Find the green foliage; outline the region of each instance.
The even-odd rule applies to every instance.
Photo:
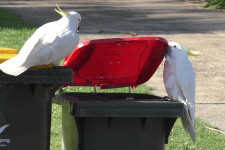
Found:
[[[214,7],[217,9],[225,9],[225,0],[211,0],[209,3],[204,6],[205,8]]]

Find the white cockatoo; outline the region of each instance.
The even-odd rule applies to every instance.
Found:
[[[71,53],[79,42],[79,36],[77,33],[79,29],[79,25],[81,21],[81,17],[79,13],[71,11],[69,12],[65,12],[58,7],[57,4],[58,10],[54,9],[63,17],[57,21],[47,23],[37,29],[33,35],[26,41],[19,53],[18,56],[12,58],[0,64],[0,70],[7,74],[17,76],[33,66],[53,64],[55,66],[59,65],[60,61]]]
[[[195,122],[195,72],[193,68],[192,64],[188,58],[188,54],[194,56],[198,56],[202,54],[197,51],[191,51],[186,49],[181,45],[175,42],[169,42],[168,52],[165,57],[166,59],[164,66],[163,76],[165,88],[169,98],[172,100],[181,102],[183,103],[185,108],[184,115],[181,119],[182,121],[183,126],[187,133],[189,133],[194,143],[196,141]]]

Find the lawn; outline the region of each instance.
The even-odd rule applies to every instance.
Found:
[[[0,9],[0,47],[8,47],[12,48],[19,49],[23,46],[24,42],[29,38],[36,29],[35,27],[27,23],[19,18],[20,17],[15,16],[7,11],[2,9]]]
[[[178,119],[172,131],[169,141],[169,143],[166,147],[167,150],[193,150],[191,149],[200,150],[220,150],[225,149],[225,136],[216,132],[205,129],[202,125],[206,123],[201,120],[196,119],[197,143],[193,144],[190,138],[186,133],[182,127],[180,119]],[[21,48],[23,44],[28,38],[35,30],[35,27],[25,22],[19,18],[8,12],[6,10],[0,9],[0,47],[7,47],[19,49]],[[61,108],[59,105],[53,104],[52,111],[52,117],[51,140],[51,150],[61,150]],[[93,88],[87,87],[89,88],[79,87],[70,87],[65,89],[65,91],[71,91],[75,92],[79,91],[88,92],[94,92]],[[142,85],[133,91],[139,93],[151,93],[151,88],[144,85]],[[116,89],[116,92],[126,92],[128,91],[127,87],[122,89]],[[103,91],[106,92],[115,92],[114,88],[113,90]]]

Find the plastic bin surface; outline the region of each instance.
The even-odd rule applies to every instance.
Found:
[[[96,85],[101,87],[102,89],[109,88],[127,87],[130,86],[135,87],[140,84],[144,83],[150,79],[160,64],[164,57],[163,52],[167,52],[168,43],[165,39],[158,37],[130,37],[128,38],[118,38],[108,39],[92,40],[83,42],[78,45],[70,55],[66,58],[63,65],[66,66],[71,67],[73,71],[74,83],[65,85],[66,86],[92,86]]]
[[[6,128],[0,134],[0,150],[49,150],[50,148],[51,113],[52,99],[56,90],[63,84],[68,83],[73,83],[72,70],[68,68],[64,67],[55,67],[50,69],[31,69],[18,76],[14,76],[8,75],[0,71],[0,129]]]

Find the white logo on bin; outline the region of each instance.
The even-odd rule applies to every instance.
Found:
[[[11,126],[9,124],[7,125],[5,125],[0,128],[0,134],[3,133],[4,130],[9,126]]]
[[[0,139],[0,147],[6,147],[8,143],[9,144],[10,143],[10,139]],[[2,126],[0,129],[0,134],[2,134],[8,126],[11,126],[9,124]]]

